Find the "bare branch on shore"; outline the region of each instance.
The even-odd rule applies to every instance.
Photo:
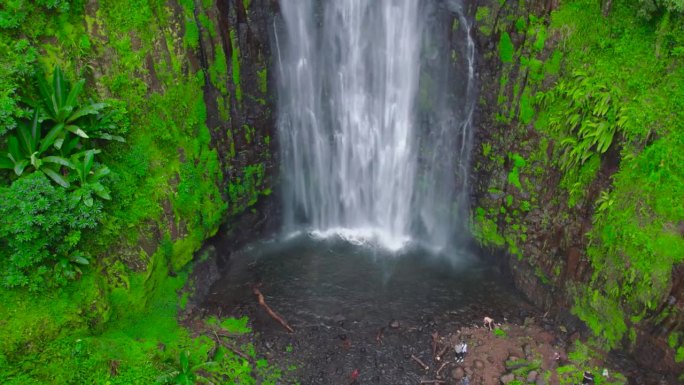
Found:
[[[257,297],[259,303],[266,311],[269,315],[271,317],[278,322],[290,333],[294,333],[294,329],[280,316],[269,307],[266,303],[263,295],[257,287],[253,287],[253,292]]]
[[[427,371],[431,368],[429,366],[425,364],[422,360],[414,355],[411,355],[411,358],[416,362],[426,371]]]

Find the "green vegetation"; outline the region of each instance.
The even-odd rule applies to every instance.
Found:
[[[506,246],[509,252],[527,260],[542,285],[557,285],[575,300],[573,311],[592,329],[598,347],[613,348],[636,340],[636,325],[664,325],[677,360],[683,360],[684,333],[670,321],[682,315],[667,301],[674,267],[684,262],[684,240],[681,236],[684,194],[684,103],[684,17],[681,1],[643,1],[612,3],[612,9],[601,9],[599,4],[586,0],[563,2],[547,19],[526,14],[529,10],[478,11],[481,20],[487,21],[487,14],[498,13],[503,21],[492,34],[499,40],[497,61],[502,65],[497,100],[500,108],[492,119],[500,128],[492,143],[483,144],[483,154],[488,163],[479,165],[497,176],[483,189],[487,195],[473,214],[473,228],[482,243]],[[549,233],[586,219],[585,239],[562,239],[559,244],[564,253],[569,245],[584,245],[579,256],[588,263],[586,282],[564,281],[565,257],[547,258],[547,243],[527,244],[525,228],[534,227],[536,234]],[[504,154],[519,154],[525,163],[507,161]],[[523,255],[522,250],[534,250],[533,255]],[[506,173],[497,173],[504,165]]]
[[[610,379],[604,378],[602,369],[594,364],[600,358],[595,346],[586,345],[579,341],[576,341],[568,355],[569,362],[557,368],[556,371],[561,384],[572,384],[581,383],[586,370],[593,374],[596,384],[615,385],[627,383],[627,379],[621,374],[617,372],[610,372]]]
[[[611,188],[599,196],[587,253],[594,271],[591,284],[578,293],[575,311],[607,346],[615,346],[628,332],[631,324],[641,321],[658,307],[671,276],[672,267],[684,259],[684,241],[673,226],[684,217],[681,203],[684,198],[684,175],[681,168],[684,143],[684,116],[680,99],[684,91],[684,72],[679,51],[684,46],[682,14],[665,14],[648,22],[640,17],[638,6],[626,4],[616,5],[604,23],[589,23],[587,18],[596,17],[596,9],[578,2],[564,7],[554,15],[552,25],[556,28],[566,25],[572,26],[572,34],[566,38],[566,67],[579,68],[592,62],[592,75],[573,70],[567,77],[571,83],[572,94],[566,92],[559,81],[553,91],[581,101],[565,107],[582,115],[576,125],[570,124],[563,152],[572,154],[561,161],[568,168],[576,168],[590,157],[602,155],[619,139],[620,168],[613,176]],[[552,111],[549,118],[549,127],[554,127]],[[624,89],[617,89],[615,85],[623,85]],[[668,36],[664,45],[662,36]]]
[[[499,43],[499,54],[502,62],[509,63],[513,61],[514,47],[509,34],[506,32],[502,32]]]
[[[230,35],[231,48],[232,56],[231,54],[232,66],[232,74],[233,82],[235,86],[235,95],[239,104],[242,100],[242,91],[240,75],[240,52],[238,42],[235,32],[232,28],[229,33]]]
[[[204,97],[205,72],[189,63],[188,56],[198,54],[206,34],[215,39],[217,29],[211,16],[212,2],[180,2],[180,10],[161,0],[144,1],[125,0],[90,4],[81,0],[41,0],[29,2],[11,0],[0,5],[0,137],[0,303],[0,382],[4,384],[73,383],[108,384],[192,383],[206,378],[216,382],[275,383],[281,373],[259,357],[248,341],[251,333],[246,326],[230,331],[244,335],[218,342],[212,337],[196,337],[178,324],[178,310],[186,305],[188,293],[178,296],[187,281],[190,260],[203,241],[215,233],[228,212],[228,186],[236,181],[225,181],[217,151],[213,146]],[[230,120],[229,70],[237,87],[236,98],[241,99],[240,74],[239,51],[237,35],[231,31],[233,62],[228,63],[220,45],[208,64],[206,79],[227,101],[218,106],[226,120]],[[251,174],[242,179],[259,185],[259,194],[267,193],[262,167],[258,181]],[[220,344],[231,344],[248,358],[222,348]],[[256,200],[249,187],[240,204]],[[205,328],[231,328],[228,319]],[[255,144],[262,139],[252,130],[250,138]]]
[[[271,194],[271,190],[264,186],[265,168],[263,164],[251,165],[244,168],[242,178],[238,178],[233,182],[229,184],[228,189],[229,198],[231,206],[231,213],[237,214],[254,205],[257,201],[260,195],[267,196]]]

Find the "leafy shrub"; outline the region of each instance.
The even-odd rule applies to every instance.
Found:
[[[536,97],[538,103],[546,107],[555,106],[549,118],[549,124],[550,128],[560,134],[562,138],[560,142],[561,152],[560,164],[564,172],[584,163],[591,157],[605,153],[613,143],[615,135],[620,131],[630,132],[630,122],[626,109],[621,106],[621,94],[619,90],[596,78],[583,71],[578,70],[573,73],[570,81],[560,80],[552,90],[546,93],[538,93]]]
[[[647,19],[651,19],[655,14],[663,12],[665,10],[672,12],[684,13],[684,0],[638,0],[639,6],[638,15]]]
[[[46,286],[63,285],[70,279],[78,278],[80,272],[78,265],[88,264],[88,256],[77,249],[82,231],[95,228],[102,216],[102,203],[96,200],[90,208],[71,200],[67,190],[53,186],[43,173],[34,173],[13,182],[11,186],[0,188],[0,217],[4,218],[0,224],[0,278],[4,287],[28,287],[32,290],[38,290]]]

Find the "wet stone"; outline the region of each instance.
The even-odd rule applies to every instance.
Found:
[[[515,377],[513,373],[509,373],[504,375],[500,378],[501,383],[505,385],[515,380]]]
[[[527,383],[531,384],[535,384],[535,383],[537,379],[538,375],[537,371],[533,371],[535,370],[528,372],[527,381]]]
[[[458,380],[462,379],[463,378],[465,373],[464,372],[463,368],[459,367],[457,367],[451,371],[451,375],[453,379]]]
[[[388,326],[392,329],[398,329],[400,326],[400,322],[397,320],[391,320]]]
[[[480,369],[480,370],[484,368],[485,366],[484,362],[482,360],[476,359],[473,363],[473,368],[476,369]]]
[[[532,348],[530,344],[525,344],[523,347],[523,351],[525,355],[528,359],[532,358],[534,354],[534,350]]]

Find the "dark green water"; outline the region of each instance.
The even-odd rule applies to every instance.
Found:
[[[210,312],[224,315],[249,316],[258,335],[259,350],[266,353],[271,359],[297,365],[296,377],[304,384],[348,384],[349,373],[358,368],[371,383],[415,384],[422,374],[415,364],[409,360],[411,354],[429,356],[431,332],[449,333],[461,326],[480,322],[485,315],[519,321],[526,311],[533,311],[496,268],[464,250],[445,255],[433,255],[419,248],[392,253],[368,246],[354,245],[338,239],[318,240],[303,236],[287,240],[255,243],[231,255],[221,277],[213,285],[203,305]],[[257,305],[251,288],[258,282],[267,302],[297,331],[289,335]],[[392,321],[399,321],[400,328],[388,327]],[[383,329],[383,343],[378,343],[377,336]]]

